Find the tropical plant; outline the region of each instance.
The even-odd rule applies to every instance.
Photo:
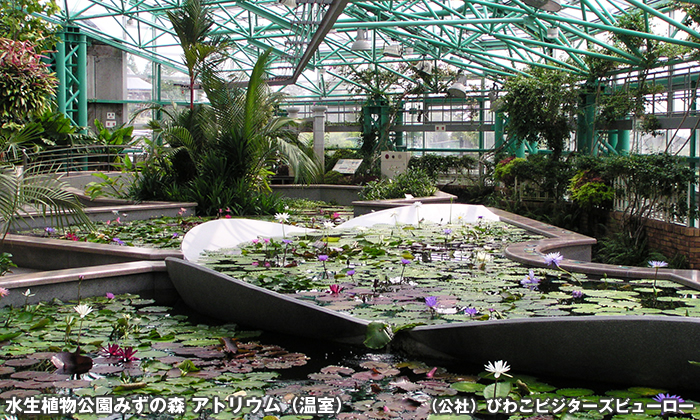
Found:
[[[152,124],[159,138],[170,145],[170,149],[160,149],[144,167],[134,192],[137,199],[150,198],[197,201],[199,214],[216,214],[220,208],[229,208],[237,214],[264,213],[275,213],[281,210],[281,200],[271,198],[269,183],[272,165],[282,162],[292,167],[298,181],[313,180],[321,172],[310,149],[298,140],[296,131],[291,129],[292,119],[274,115],[282,96],[270,93],[263,79],[264,71],[270,52],[262,54],[255,66],[247,88],[233,87],[214,74],[206,74],[201,82],[212,105],[199,105],[183,110],[165,110],[166,120],[163,124]]]
[[[229,47],[229,43],[224,37],[212,35],[214,22],[211,17],[210,8],[205,6],[201,0],[186,0],[178,10],[166,12],[183,50],[183,56],[185,64],[188,70],[190,98],[190,109],[194,108],[194,93],[197,79],[205,72],[211,71],[225,59],[224,52]]]
[[[51,97],[57,84],[57,79],[49,72],[47,63],[42,62],[42,56],[35,52],[35,45],[30,41],[18,41],[0,37],[0,125],[10,122],[20,124],[33,116],[39,116],[49,109],[51,102]]]
[[[28,214],[33,210],[45,218],[54,218],[57,225],[62,226],[73,223],[90,226],[91,222],[82,210],[82,206],[72,193],[65,190],[66,184],[50,174],[40,173],[35,168],[26,168],[21,174],[14,166],[2,165],[0,169],[0,216],[3,239],[12,228]]]

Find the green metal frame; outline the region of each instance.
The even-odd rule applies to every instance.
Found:
[[[65,27],[58,35],[61,41],[58,45],[54,56],[54,65],[59,84],[56,95],[58,110],[66,115],[75,125],[86,128],[88,124],[87,107],[87,51],[87,39],[76,27]]]
[[[642,53],[631,53],[610,43],[609,35],[614,33],[700,49],[691,39],[700,38],[700,33],[686,24],[687,18],[674,19],[669,16],[668,2],[659,0],[581,0],[564,5],[558,13],[537,9],[520,0],[504,3],[494,0],[471,0],[463,2],[438,0],[358,0],[349,3],[345,0],[298,0],[295,8],[283,6],[274,0],[208,0],[216,21],[216,33],[231,39],[235,44],[226,70],[234,74],[249,72],[261,52],[271,48],[275,57],[269,71],[273,81],[282,84],[300,82],[310,93],[317,96],[332,95],[334,90],[322,85],[318,78],[301,75],[307,70],[368,63],[384,69],[394,69],[397,63],[416,63],[424,58],[457,68],[475,76],[496,80],[521,72],[526,64],[559,69],[585,75],[589,70],[583,58],[587,56],[617,61],[631,71],[642,63]],[[55,21],[65,26],[77,26],[87,36],[180,71],[184,68],[175,49],[177,44],[165,12],[178,8],[183,0],[87,0],[79,2],[63,0],[61,14]],[[637,32],[615,26],[620,17],[638,11],[643,12],[649,32]],[[354,52],[351,48],[357,28],[368,29],[374,41],[374,51]],[[397,58],[383,56],[381,49],[391,41],[414,49],[414,55]],[[670,28],[664,35],[653,32],[655,22]],[[550,39],[547,35],[548,28],[558,28],[559,33]]]

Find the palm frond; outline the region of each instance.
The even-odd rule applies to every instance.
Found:
[[[17,224],[25,220],[24,217],[33,217],[32,213],[37,213],[54,224],[61,227],[70,224],[79,224],[90,227],[93,225],[83,210],[83,206],[74,195],[66,190],[67,184],[56,178],[54,174],[37,173],[32,167],[20,174],[11,166],[0,166],[0,215],[3,225],[3,238]]]

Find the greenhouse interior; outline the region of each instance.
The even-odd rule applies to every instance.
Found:
[[[700,215],[698,83],[700,79],[700,1],[691,0],[0,0],[0,415],[7,419],[220,419],[639,420],[700,419]]]

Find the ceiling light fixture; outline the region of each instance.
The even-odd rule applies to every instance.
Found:
[[[352,51],[372,51],[372,46],[368,40],[366,34],[366,30],[361,28],[357,30],[357,37],[351,47]]]
[[[551,27],[547,29],[546,38],[550,40],[554,40],[559,38],[559,35],[560,31],[558,27]]]
[[[555,0],[523,0],[523,3],[538,9],[553,12],[559,12],[562,8],[561,4]]]
[[[401,58],[399,57],[403,56],[401,54],[401,48],[399,44],[386,44],[383,50],[383,54],[384,56]]]
[[[451,97],[462,98],[466,98],[466,76],[462,74],[459,74],[456,80],[447,90],[448,95]]]

